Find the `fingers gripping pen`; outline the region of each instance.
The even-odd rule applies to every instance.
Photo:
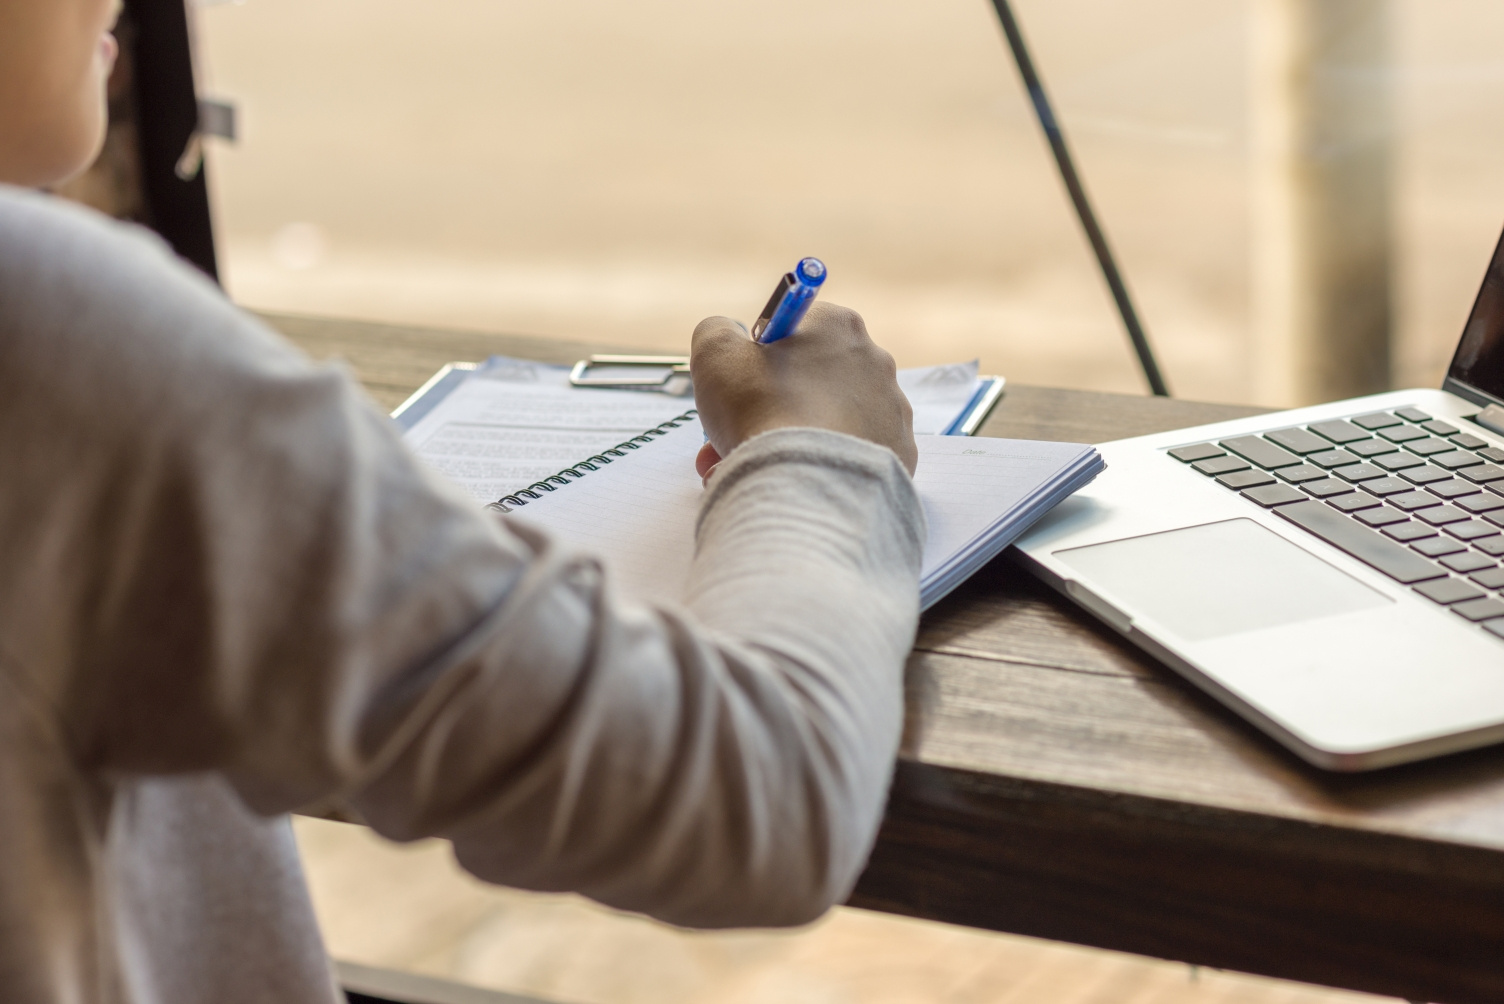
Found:
[[[816,297],[827,275],[826,267],[818,258],[806,257],[797,264],[794,270],[783,276],[770,299],[752,328],[752,336],[755,341],[765,344],[785,338],[793,333]]]

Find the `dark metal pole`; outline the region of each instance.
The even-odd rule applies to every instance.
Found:
[[[126,0],[124,10],[135,26],[133,57],[134,89],[147,224],[167,240],[180,255],[217,279],[217,266],[205,170],[200,162],[189,176],[180,175],[177,167],[199,127],[199,110],[195,88],[188,18],[184,0]]]
[[[1082,185],[1063,135],[1008,0],[992,0],[1041,126],[1045,133],[1076,212],[1091,244],[1126,328],[1149,386],[1156,396],[1169,396],[1168,390],[1119,270]]]

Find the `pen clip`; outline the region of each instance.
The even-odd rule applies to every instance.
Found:
[[[770,299],[752,326],[751,335],[753,341],[759,341],[778,308],[797,281],[792,271],[784,274],[778,283]]]

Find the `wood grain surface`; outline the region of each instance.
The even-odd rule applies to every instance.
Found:
[[[1442,1004],[1491,1004],[1504,1000],[1504,750],[1496,748],[1364,775],[1333,775],[1309,767],[1037,582],[1004,556],[927,614],[907,670],[907,724],[887,817],[852,905]],[[342,356],[385,407],[395,406],[444,362],[499,353],[568,363],[592,348],[536,339],[286,317],[266,318],[317,357]],[[1257,409],[1011,385],[981,434],[1096,442],[1257,413]]]

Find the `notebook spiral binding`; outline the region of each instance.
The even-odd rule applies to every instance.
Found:
[[[504,513],[515,507],[521,507],[583,477],[588,473],[623,457],[684,424],[694,419],[698,413],[695,408],[684,413],[604,451],[489,504],[486,508]]]

